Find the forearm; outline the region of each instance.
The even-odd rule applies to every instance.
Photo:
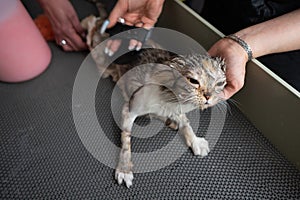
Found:
[[[234,34],[242,39],[251,47],[253,54],[254,58],[269,54],[290,51],[300,49],[300,9],[292,12],[284,15],[262,23],[249,27],[240,31]]]

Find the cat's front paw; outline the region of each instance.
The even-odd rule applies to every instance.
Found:
[[[202,157],[207,156],[210,150],[209,148],[208,141],[201,137],[194,137],[196,138],[192,141],[191,146],[191,147],[193,151],[194,155],[200,155]]]
[[[124,180],[124,182],[126,185],[128,189],[132,184],[133,178],[133,174],[130,170],[130,172],[122,172],[121,170],[117,169],[116,168],[115,177],[115,178],[118,182],[118,184],[122,184]]]

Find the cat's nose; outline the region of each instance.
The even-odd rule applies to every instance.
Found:
[[[205,94],[203,95],[207,101],[208,100],[209,100],[211,96],[209,95],[211,94]]]

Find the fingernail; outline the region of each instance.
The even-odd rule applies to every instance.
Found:
[[[104,21],[102,25],[100,30],[100,34],[103,34],[106,30],[107,26],[108,26],[110,22],[108,19]]]
[[[136,47],[134,45],[130,45],[128,48],[130,51],[134,49]]]
[[[124,24],[125,23],[125,19],[120,17],[119,16],[118,21],[119,23]]]
[[[140,49],[143,48],[139,45],[136,47],[136,51],[142,50]]]
[[[108,47],[105,47],[104,52],[106,54],[110,53],[109,52],[109,51]]]
[[[110,57],[114,55],[114,52],[110,50],[109,49],[108,56],[110,56]]]

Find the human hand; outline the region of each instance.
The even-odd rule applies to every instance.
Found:
[[[87,44],[81,39],[85,37],[85,32],[81,25],[76,12],[73,7],[69,0],[38,0],[44,11],[50,21],[55,35],[55,39],[57,44],[62,46],[65,51],[76,51],[83,50],[87,49]],[[61,43],[65,39],[66,44]]]
[[[227,38],[223,38],[217,42],[209,49],[208,53],[213,57],[219,56],[220,57],[224,59],[225,59],[226,67],[226,76],[227,84],[222,94],[221,93],[221,98],[228,99],[243,87],[244,83],[245,76],[246,70],[246,64],[248,60],[248,56],[246,52],[239,44],[232,40]]]
[[[110,14],[108,18],[109,22],[107,29],[113,27],[118,21],[125,24],[130,26],[141,27],[149,30],[154,26],[162,10],[164,0],[119,0]],[[121,40],[110,40],[107,44],[106,53],[109,55],[113,55],[118,49],[121,44]],[[137,50],[141,49],[142,45],[141,41],[134,40],[130,40],[128,49],[131,50],[135,49]],[[125,20],[121,22],[120,19]]]
[[[130,26],[142,27],[146,29],[149,29],[153,27],[157,21],[158,18],[162,10],[162,5],[163,7],[164,0],[119,0],[112,11],[109,16],[109,18],[110,24],[109,22],[108,28],[110,28],[115,25],[120,17],[124,19],[126,24]]]

